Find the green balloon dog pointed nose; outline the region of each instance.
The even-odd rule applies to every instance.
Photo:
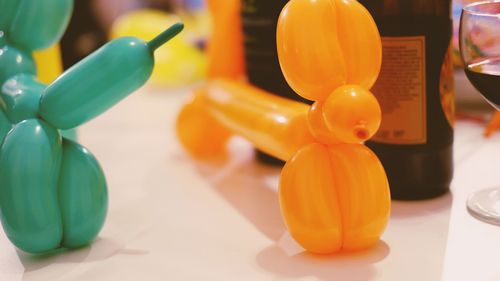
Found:
[[[108,109],[144,84],[151,74],[154,64],[153,51],[179,33],[183,28],[183,24],[178,22],[149,42],[133,37],[125,37],[114,40],[105,45],[86,58],[69,69],[47,88],[40,101],[40,116],[50,124],[60,129],[68,129],[73,128],[93,118]]]

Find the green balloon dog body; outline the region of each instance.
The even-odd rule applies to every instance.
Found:
[[[134,37],[119,38],[107,44],[68,70],[47,87],[35,79],[36,70],[31,53],[35,50],[46,48],[59,40],[67,25],[72,11],[73,0],[0,0],[0,217],[4,230],[12,243],[26,252],[39,253],[62,247],[73,248],[88,244],[95,239],[105,220],[108,202],[107,189],[104,174],[96,159],[89,151],[77,143],[61,136],[60,129],[72,129],[100,114],[143,85],[151,74],[154,64],[153,51],[182,30],[183,24],[175,24],[150,42],[146,42]]]

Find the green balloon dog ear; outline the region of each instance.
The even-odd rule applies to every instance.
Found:
[[[10,0],[10,2],[19,2],[15,15],[9,28],[5,33],[7,38],[16,46],[21,48],[26,51],[30,51],[47,48],[60,40],[69,22],[73,7],[73,0]],[[6,14],[2,10],[2,15]]]
[[[0,17],[0,31],[4,33],[9,30],[9,29],[16,14],[17,8],[22,0],[11,1],[13,0],[0,0],[0,11],[3,13]]]

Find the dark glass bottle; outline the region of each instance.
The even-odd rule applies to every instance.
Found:
[[[241,11],[244,40],[246,71],[249,82],[254,85],[260,88],[280,96],[301,101],[305,101],[292,90],[288,85],[281,71],[277,55],[276,40],[276,30],[278,18],[282,9],[289,0],[242,0]],[[261,152],[257,150],[257,158],[261,161],[272,164],[282,164],[282,161]]]
[[[61,45],[64,68],[67,69],[91,53],[98,48],[105,44],[107,40],[106,35],[106,31],[101,27],[97,21],[95,12],[92,8],[92,1],[74,1],[73,14],[67,29],[61,40]]]
[[[415,200],[435,197],[447,192],[453,175],[453,155],[452,151],[453,135],[454,95],[453,74],[450,47],[452,24],[450,13],[450,0],[360,0],[374,17],[382,37],[383,59],[380,76],[372,90],[379,100],[382,110],[382,123],[378,132],[368,144],[375,152],[383,163],[388,175],[392,199]]]

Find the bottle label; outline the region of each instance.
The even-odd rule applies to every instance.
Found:
[[[379,77],[372,90],[379,102],[382,110],[382,121],[377,134],[371,139],[376,142],[390,144],[425,144],[427,140],[426,115],[426,93],[425,36],[410,36],[408,37],[382,37],[383,60]]]

